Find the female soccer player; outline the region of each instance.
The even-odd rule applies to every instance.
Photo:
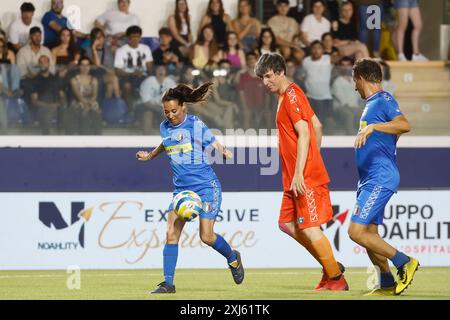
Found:
[[[168,155],[173,174],[174,189],[173,196],[184,190],[190,190],[195,192],[201,197],[203,204],[203,209],[200,215],[200,237],[203,242],[217,251],[226,258],[234,280],[236,284],[242,283],[244,276],[244,270],[239,252],[231,249],[230,245],[219,234],[215,234],[213,229],[216,217],[219,212],[221,204],[221,185],[216,175],[204,155],[205,150],[210,144],[227,159],[232,157],[231,152],[218,142],[208,128],[198,117],[188,114],[186,104],[193,104],[207,101],[213,83],[206,83],[195,89],[183,84],[165,92],[162,99],[164,112],[167,119],[160,126],[162,142],[157,148],[150,152],[140,151],[136,154],[138,160],[143,161],[152,160],[164,151]],[[178,253],[178,244],[185,221],[176,215],[171,204],[168,210],[168,219],[167,240],[163,253],[163,264],[165,281],[159,284],[152,293],[176,293],[173,282]]]

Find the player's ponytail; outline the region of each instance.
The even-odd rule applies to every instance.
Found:
[[[206,102],[210,95],[212,90],[211,89],[213,84],[212,82],[208,82],[194,89],[189,86],[184,84],[180,84],[176,87],[170,89],[165,92],[162,98],[162,102],[170,101],[174,100],[178,100],[180,105],[184,103],[197,103]]]

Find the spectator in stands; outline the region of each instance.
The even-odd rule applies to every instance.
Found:
[[[354,135],[358,128],[359,119],[362,112],[360,96],[355,90],[355,84],[352,77],[352,72],[353,60],[348,57],[343,57],[338,64],[337,70],[339,75],[334,81],[331,88],[332,95],[334,99],[334,108],[337,117],[340,121],[346,135]]]
[[[325,4],[326,6],[326,17],[332,24],[338,20],[339,18],[339,2],[340,2],[342,1],[334,0],[326,0]],[[346,3],[344,2],[342,2],[342,3]],[[346,1],[348,0],[343,0]]]
[[[56,65],[61,66],[77,65],[81,57],[81,53],[76,41],[75,35],[71,30],[67,28],[63,28],[60,32],[59,38],[56,46],[51,50],[53,61]]]
[[[3,98],[4,93],[3,92],[3,88],[2,77],[0,77],[0,135],[5,135],[7,134],[7,130],[8,122],[7,113],[4,99]]]
[[[44,45],[51,49],[57,45],[58,45],[59,36],[62,30],[66,28],[71,30],[73,29],[67,17],[63,16],[62,12],[64,8],[64,0],[51,0],[51,10],[44,14],[42,19],[42,23],[44,30]],[[86,38],[88,35],[74,30],[75,37]]]
[[[398,61],[405,61],[407,60],[404,54],[403,50],[405,33],[408,25],[408,20],[410,19],[413,25],[413,29],[411,34],[411,38],[413,50],[412,61],[426,61],[428,60],[425,56],[420,53],[419,45],[419,41],[422,28],[422,21],[420,9],[417,0],[394,0],[395,4],[398,14],[398,21],[396,33],[396,39],[398,55]]]
[[[324,18],[325,8],[326,8],[323,0],[312,0],[312,13],[304,17],[301,26],[302,35],[302,39],[303,43],[309,46],[312,42],[316,40],[320,41],[323,34],[331,31],[331,25],[328,19]]]
[[[50,71],[50,65],[51,59],[44,55],[39,58],[40,73],[36,78],[35,84],[33,87],[33,92],[31,96],[32,103],[37,110],[37,116],[41,130],[43,135],[49,135],[51,131],[52,122],[58,121],[59,128],[61,129],[64,127],[63,112],[66,102],[66,97],[64,91],[62,90],[61,83],[57,76],[53,75]]]
[[[199,69],[202,69],[206,67],[210,67],[214,65],[219,61],[219,57],[218,52],[219,52],[218,45],[215,39],[214,30],[212,25],[205,25],[201,30],[198,37],[193,49],[192,56],[192,62],[193,66]]]
[[[101,117],[101,113],[98,101],[98,82],[96,78],[90,74],[91,61],[86,57],[80,58],[79,72],[76,76],[72,78],[70,82],[73,99],[70,106],[66,111],[67,122],[66,123],[66,129],[68,134],[95,135],[101,134],[102,121]]]
[[[368,6],[378,6],[380,14],[383,15],[384,9],[383,4],[384,0],[353,0],[358,9],[359,23],[359,40],[364,44],[368,45],[369,41],[369,34],[370,28],[373,36],[372,45],[372,50],[373,56],[379,58],[380,56],[381,28],[374,28],[368,25],[373,18],[371,17],[372,11],[368,10]]]
[[[225,47],[219,51],[219,59],[223,60],[227,60],[230,62],[232,69],[238,70],[245,67],[245,55],[244,51],[240,48],[239,41],[237,33],[233,32],[228,32],[227,34]]]
[[[127,41],[126,32],[127,29],[132,26],[140,26],[140,20],[138,16],[129,12],[130,4],[130,0],[117,0],[117,9],[107,11],[97,18],[95,22],[95,27],[102,29],[105,33],[105,35],[112,38],[112,43],[114,47],[122,46],[126,44]]]
[[[334,40],[332,34],[329,32],[323,34],[321,38],[324,49],[324,54],[326,54],[331,55],[329,56],[333,58],[333,61],[338,61],[340,57],[339,52],[339,50],[332,44],[334,44]]]
[[[5,32],[2,30],[0,30],[0,64],[1,74],[3,86],[3,91],[8,97],[19,96],[21,95],[20,88],[20,71],[16,63],[16,57],[13,51],[8,48],[8,39]]]
[[[356,61],[361,58],[369,57],[369,52],[366,45],[358,40],[358,33],[357,26],[355,21],[354,12],[354,8],[352,2],[348,1],[343,3],[340,10],[340,19],[333,24],[333,29],[332,33],[334,38],[334,44],[338,49],[341,56],[345,56],[354,57]]]
[[[311,43],[311,55],[305,58],[302,66],[305,73],[305,83],[307,91],[306,94],[314,111],[324,126],[324,133],[329,133],[333,132],[334,123],[333,118],[333,102],[330,89],[331,74],[334,60],[333,62],[329,55],[323,54],[323,45],[320,41],[316,40]]]
[[[298,44],[296,40],[298,38],[300,30],[299,31],[299,26],[296,20],[288,16],[289,8],[289,0],[278,0],[276,4],[277,15],[273,16],[268,20],[267,24],[273,32],[276,38],[276,42],[279,46],[280,52],[286,59],[292,55],[296,55],[301,59],[304,55],[303,51]]]
[[[178,47],[185,57],[189,57],[189,50],[193,43],[193,39],[191,30],[190,17],[188,5],[186,0],[175,0],[175,13],[168,18],[168,25],[173,38],[174,44]]]
[[[258,56],[254,53],[246,53],[246,64],[247,66],[244,72],[239,75],[238,84],[238,88],[240,101],[243,118],[243,125],[244,129],[255,128],[260,128],[262,124],[262,120],[268,118],[267,115],[270,114],[268,95],[262,82],[256,75],[254,69],[258,59]],[[270,128],[270,126],[263,125],[263,127]]]
[[[35,12],[35,8],[33,4],[29,2],[25,2],[20,6],[21,13],[21,17],[17,19],[10,25],[9,30],[9,40],[13,47],[16,52],[21,48],[27,44],[29,39],[30,29],[34,27],[39,27],[42,31],[43,27],[42,24],[38,21],[33,18]]]
[[[232,21],[232,26],[234,30],[238,35],[240,42],[241,46],[245,53],[253,52],[256,48],[258,41],[259,36],[261,32],[261,25],[260,21],[252,16],[252,6],[250,0],[239,0],[238,7],[238,17]]]
[[[9,49],[8,44],[8,39],[6,33],[2,30],[0,30],[0,64],[15,64],[16,62],[16,57],[13,51]]]
[[[142,30],[139,26],[133,26],[128,28],[126,33],[127,35],[128,44],[121,47],[117,50],[115,58],[114,66],[121,82],[125,99],[132,113],[134,109],[134,90],[138,89],[151,69],[153,62],[153,57],[150,49],[147,45],[141,44]]]
[[[180,71],[183,65],[184,59],[183,55],[180,51],[178,46],[173,40],[172,34],[169,28],[162,27],[159,31],[159,40],[160,44],[159,48],[152,53],[154,60],[155,65],[163,65],[167,67],[169,73],[173,73],[176,71]]]
[[[262,28],[258,43],[258,47],[255,52],[256,52],[258,56],[260,56],[265,53],[268,53],[275,52],[279,53],[278,46],[276,40],[275,34],[273,32],[271,28]]]
[[[153,123],[155,118],[159,123],[162,119],[161,106],[161,100],[164,92],[171,88],[176,87],[176,83],[167,75],[167,68],[163,65],[157,65],[155,72],[155,76],[151,76],[144,80],[140,87],[140,96],[142,101],[142,105],[139,109],[138,113],[144,135],[159,133],[158,127]]]
[[[182,72],[181,71],[180,83],[183,83],[192,87],[192,88],[196,88],[203,84],[203,76],[200,70],[196,69],[191,65],[185,65]]]
[[[217,43],[219,48],[223,48],[226,44],[226,31],[232,31],[231,19],[229,15],[225,13],[222,0],[209,0],[206,14],[202,18],[200,24],[200,29],[207,25],[212,25]]]

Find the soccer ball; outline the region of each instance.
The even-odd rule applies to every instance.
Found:
[[[173,208],[175,213],[181,218],[187,221],[191,221],[197,217],[202,209],[202,201],[200,197],[196,193],[192,191],[187,190],[179,193],[174,197],[173,202]]]

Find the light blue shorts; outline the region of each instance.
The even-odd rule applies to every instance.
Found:
[[[179,192],[187,190],[193,191],[199,195],[203,203],[203,207],[199,217],[210,220],[215,220],[217,216],[220,211],[222,199],[222,190],[220,182],[217,180],[213,180],[208,183],[192,187],[182,188],[175,190],[173,194],[174,198]],[[173,211],[173,202],[171,202],[169,206],[168,211]]]
[[[386,205],[394,193],[390,190],[381,186],[365,186],[357,191],[357,199],[354,211],[351,220],[352,221],[359,224],[365,224],[363,225],[374,224],[379,225],[383,223],[384,213]]]
[[[396,9],[403,8],[414,8],[418,7],[418,1],[416,0],[395,0],[394,4]]]

